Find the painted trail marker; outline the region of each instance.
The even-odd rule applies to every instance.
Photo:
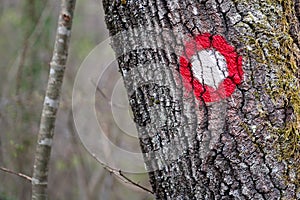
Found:
[[[208,33],[200,34],[185,43],[185,50],[180,58],[180,72],[186,83],[185,85],[188,90],[194,90],[194,93],[198,99],[202,99],[206,102],[214,102],[231,96],[237,85],[241,83],[243,78],[242,61],[242,57],[237,54],[234,47],[227,43],[224,37],[217,35],[212,35]]]

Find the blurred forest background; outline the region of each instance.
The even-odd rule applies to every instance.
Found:
[[[1,66],[0,81],[1,90],[0,105],[0,166],[32,176],[32,172],[35,148],[42,106],[48,77],[49,63],[52,53],[60,4],[60,0],[23,0],[1,0],[0,9],[0,52]],[[63,85],[60,108],[57,119],[54,140],[54,146],[52,150],[49,180],[49,198],[57,200],[69,199],[80,200],[90,200],[99,199],[103,200],[126,199],[134,200],[147,199],[153,199],[150,195],[134,187],[119,180],[115,176],[103,169],[101,165],[91,157],[80,142],[74,127],[71,108],[72,89],[77,70],[84,59],[96,45],[108,38],[108,34],[104,20],[102,5],[100,0],[77,0],[69,53],[68,64]],[[31,199],[31,183],[19,177],[0,171],[0,200]],[[106,127],[111,139],[116,143],[123,142],[120,135],[121,130],[116,126],[111,113],[104,110],[97,111],[105,113],[105,119]],[[132,179],[149,188],[147,174],[128,174]],[[96,107],[105,108],[108,100],[98,95]],[[137,139],[129,144],[135,146],[127,148],[139,148]],[[110,109],[108,104],[106,109]]]

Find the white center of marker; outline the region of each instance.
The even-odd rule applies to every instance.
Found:
[[[226,61],[223,55],[221,55],[218,51],[212,50],[202,50],[192,57],[192,68],[193,76],[197,78],[200,83],[207,85],[216,89],[217,89],[218,85],[228,76],[228,73]]]

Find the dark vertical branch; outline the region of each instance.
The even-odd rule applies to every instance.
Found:
[[[42,200],[47,199],[48,171],[49,167],[49,163],[55,124],[56,115],[59,105],[61,88],[65,69],[68,55],[68,50],[71,33],[71,31],[73,16],[76,0],[62,0],[60,15],[59,17],[57,30],[53,55],[52,59],[50,63],[50,72],[44,103],[41,119],[36,150],[33,175],[32,180],[32,200]]]
[[[23,45],[21,51],[18,67],[16,79],[16,93],[18,104],[22,104],[20,97],[19,98],[20,91],[23,81],[23,74],[25,66],[25,64],[28,59],[28,51],[30,51],[30,38],[35,31],[35,26],[37,26],[39,22],[39,20],[43,13],[46,5],[46,1],[42,0],[44,1],[27,0],[26,2],[25,0],[25,6],[23,17],[27,22],[27,24],[25,20],[25,26],[26,30],[24,32],[24,40]],[[41,6],[37,7],[38,4],[41,4]]]
[[[295,6],[294,4],[295,9],[295,13],[299,23],[300,23],[300,0],[295,0]]]

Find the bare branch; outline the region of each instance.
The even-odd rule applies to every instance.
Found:
[[[32,178],[31,177],[21,173],[15,172],[9,169],[2,167],[0,167],[0,170],[4,172],[18,176],[24,179],[26,179],[26,180],[31,182],[32,180]]]
[[[153,194],[153,191],[143,186],[138,183],[137,183],[125,176],[121,170],[116,170],[108,166],[102,162],[97,158],[95,154],[90,154],[94,159],[102,165],[102,167],[110,173],[114,175],[115,177],[119,179],[125,183],[131,184],[131,185],[140,189],[148,193]],[[75,127],[74,124],[72,120],[69,120],[69,126],[72,130],[72,133],[76,132],[75,131]],[[75,144],[79,144],[77,142],[74,134],[72,134]],[[72,114],[70,111],[69,118],[71,118]],[[94,188],[95,186],[91,187]],[[94,189],[90,190],[93,191],[93,190]],[[93,183],[92,185],[94,185]]]
[[[135,182],[124,175],[121,170],[116,170],[106,165],[97,158],[95,154],[91,154],[91,156],[101,164],[105,170],[106,170],[124,182],[124,183],[128,183],[142,190],[148,192],[146,193],[154,194],[153,191],[143,186],[138,183]]]

